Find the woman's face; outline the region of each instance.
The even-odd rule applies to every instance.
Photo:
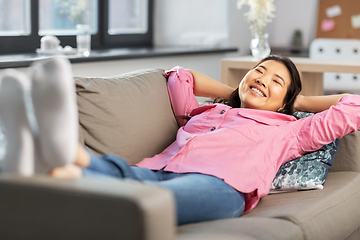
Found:
[[[241,81],[239,85],[239,94],[242,108],[249,108],[263,110],[275,111],[279,111],[284,105],[283,101],[286,95],[288,87],[291,83],[291,77],[289,72],[285,65],[279,62],[273,60],[269,60],[260,64],[256,67],[248,72]]]

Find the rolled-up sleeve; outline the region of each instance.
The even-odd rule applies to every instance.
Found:
[[[310,117],[298,120],[298,131],[297,138],[300,149],[303,153],[313,151],[319,149],[324,145],[341,138],[345,135],[357,131],[360,127],[360,96],[356,95],[349,95],[342,98],[337,105],[331,107],[327,110],[316,114]]]
[[[175,115],[178,123],[180,127],[185,125],[187,121],[184,117],[190,114],[191,110],[199,106],[198,101],[197,101],[193,92],[194,88],[194,79],[192,74],[188,71],[178,66],[166,72],[165,75],[168,80],[167,85],[172,106]]]

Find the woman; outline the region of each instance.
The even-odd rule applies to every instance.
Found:
[[[34,67],[33,79],[35,83],[55,75],[61,77],[63,81],[47,81],[48,90],[53,93],[51,99],[47,97],[46,102],[49,106],[40,105],[38,101],[33,102],[39,130],[39,147],[43,162],[35,164],[42,165],[45,169],[54,168],[49,172],[52,176],[60,178],[91,176],[135,179],[151,184],[156,184],[172,191],[176,200],[178,223],[182,224],[216,219],[237,217],[254,208],[260,199],[268,194],[273,178],[281,165],[307,152],[316,150],[328,143],[358,129],[360,125],[360,96],[337,95],[316,97],[305,97],[297,94],[302,90],[299,74],[295,66],[287,57],[269,56],[261,61],[247,73],[235,91],[224,85],[195,71],[187,70],[177,67],[167,72],[168,86],[172,106],[180,126],[176,141],[161,153],[151,158],[146,158],[135,166],[130,166],[121,158],[107,154],[99,158],[87,152],[83,147],[79,146],[75,157],[61,155],[64,149],[71,149],[76,143],[76,136],[61,136],[49,128],[45,128],[49,114],[54,120],[61,116],[64,121],[76,127],[77,121],[73,115],[74,103],[61,100],[64,95],[67,99],[74,90],[64,84],[71,81],[71,72],[67,70],[68,63],[63,59],[56,58]],[[311,117],[297,120],[291,115],[295,108],[301,111],[322,112]],[[214,104],[199,107],[194,95],[220,99]],[[33,98],[39,99],[42,91],[36,90],[40,87],[33,83]],[[46,73],[45,69],[52,69],[59,72]],[[2,86],[11,78],[4,76]],[[54,129],[62,123],[55,123]],[[53,110],[57,105],[62,107]],[[1,118],[5,114],[0,112]]]

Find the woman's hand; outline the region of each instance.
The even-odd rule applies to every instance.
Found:
[[[294,105],[294,111],[302,111],[301,109],[302,101],[303,101],[305,96],[304,96],[300,94],[299,94],[296,99]]]
[[[296,99],[294,106],[295,111],[310,112],[314,113],[323,111],[328,109],[332,106],[337,104],[341,99],[343,97],[350,94],[327,95],[325,96],[304,96],[299,94]]]

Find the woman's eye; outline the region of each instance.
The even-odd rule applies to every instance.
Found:
[[[255,69],[256,71],[262,74],[262,71],[258,69]]]
[[[273,80],[274,82],[280,85],[282,84],[277,80]]]

